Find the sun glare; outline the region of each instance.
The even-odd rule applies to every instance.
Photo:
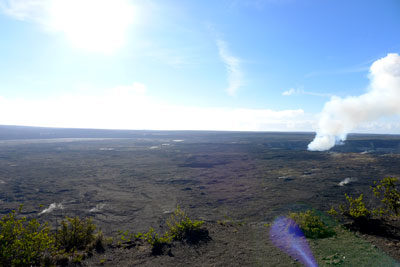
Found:
[[[95,52],[112,52],[124,45],[125,41],[125,34],[129,27],[134,21],[134,7],[130,4],[128,0],[67,0],[63,1],[53,1],[50,9],[51,25],[54,30],[63,32],[71,43],[76,47]]]

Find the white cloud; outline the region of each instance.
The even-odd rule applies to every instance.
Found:
[[[147,92],[147,88],[143,83],[135,82],[131,85],[126,85],[118,86],[112,89],[111,91],[115,94],[124,95],[124,94],[127,95],[131,94],[134,95],[143,95]]]
[[[356,132],[361,133],[366,133],[371,132],[385,134],[385,133],[400,134],[400,123],[398,119],[399,118],[393,118],[388,120],[382,119],[375,121],[365,122],[360,124],[355,130]]]
[[[311,128],[312,121],[302,109],[290,110],[251,109],[218,107],[197,107],[168,105],[151,98],[146,93],[146,86],[137,82],[129,86],[120,86],[94,94],[71,94],[39,100],[31,100],[0,98],[0,124],[9,125],[25,125],[59,127],[124,129],[186,130],[227,130],[250,131],[305,131]]]
[[[133,23],[136,15],[135,9],[129,0],[0,0],[0,10],[4,13],[16,19],[38,23],[46,29],[50,31],[63,33],[72,45],[85,50],[97,52],[112,52],[123,46],[125,42],[125,36],[129,26]]]
[[[284,96],[299,95],[307,95],[323,97],[331,97],[334,95],[330,94],[322,93],[306,91],[304,89],[300,88],[294,89],[295,88],[291,88],[288,90],[283,92],[282,95]]]
[[[227,90],[228,94],[232,96],[236,95],[237,90],[243,85],[243,74],[240,65],[240,60],[236,57],[232,55],[228,48],[226,43],[220,39],[219,38],[216,42],[218,47],[219,53],[221,59],[224,63],[226,67],[228,76],[228,85],[229,83]]]
[[[392,53],[374,62],[370,68],[370,85],[367,92],[359,96],[351,96],[344,98],[336,97],[332,97],[330,101],[326,103],[320,115],[316,137],[307,147],[311,150],[316,150],[320,151],[330,149],[338,142],[345,140],[348,133],[360,127],[375,127],[377,126],[376,122],[381,119],[390,116],[397,116],[395,121],[398,121],[398,115],[400,115],[400,55]],[[398,126],[389,122],[384,122],[389,132],[393,132]]]
[[[292,88],[291,88],[288,90],[283,92],[282,95],[287,96],[288,96],[298,93],[298,91],[296,89]]]

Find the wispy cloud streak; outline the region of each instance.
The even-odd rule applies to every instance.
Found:
[[[237,91],[243,84],[243,75],[240,64],[240,59],[232,55],[228,48],[226,42],[218,38],[216,42],[218,47],[219,53],[221,59],[224,63],[225,64],[228,76],[228,88],[226,89],[229,95],[234,96],[236,95]]]
[[[347,68],[334,70],[318,71],[311,72],[306,74],[305,77],[306,78],[314,77],[319,76],[332,75],[336,75],[353,73],[366,72],[368,71],[368,67],[366,66],[360,66],[362,67]]]
[[[322,97],[332,97],[333,95],[334,94],[322,93],[306,91],[303,89],[299,88],[295,89],[296,88],[291,88],[288,90],[283,92],[282,95],[284,96],[301,95],[308,95]]]
[[[306,74],[305,73],[305,78],[309,78],[319,76],[340,75],[344,74],[348,74],[364,72],[368,72],[369,68],[369,67],[375,60],[376,59],[371,59],[349,67],[345,67],[337,69],[325,70],[313,71]]]

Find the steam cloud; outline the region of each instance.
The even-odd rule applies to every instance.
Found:
[[[57,204],[58,203],[53,203],[49,205],[49,207],[40,212],[39,215],[46,214],[44,213],[49,213],[55,210],[56,209],[64,209],[63,205],[61,203]]]
[[[88,211],[90,212],[100,212],[105,206],[105,204],[98,204],[93,208]]]
[[[373,63],[370,68],[370,85],[367,93],[358,96],[354,96],[343,98],[333,96],[330,101],[326,103],[322,111],[318,124],[316,136],[312,142],[308,145],[308,150],[315,151],[323,151],[328,150],[336,144],[346,140],[347,134],[362,123],[376,120],[382,117],[400,114],[400,55],[395,53],[390,53],[385,57],[378,60]]]
[[[338,186],[343,186],[350,183],[351,182],[357,181],[357,179],[355,178],[346,178],[338,184],[340,185]]]

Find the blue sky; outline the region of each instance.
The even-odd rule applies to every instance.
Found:
[[[331,96],[345,97],[362,95],[369,89],[369,68],[374,62],[390,53],[400,53],[400,2],[396,0],[369,1],[273,0],[227,0],[211,1],[177,0],[149,1],[121,0],[72,0],[66,1],[0,0],[0,124],[69,127],[143,129],[255,130],[314,131],[318,128],[319,114]],[[359,124],[353,131],[400,133],[399,117],[395,115]]]

